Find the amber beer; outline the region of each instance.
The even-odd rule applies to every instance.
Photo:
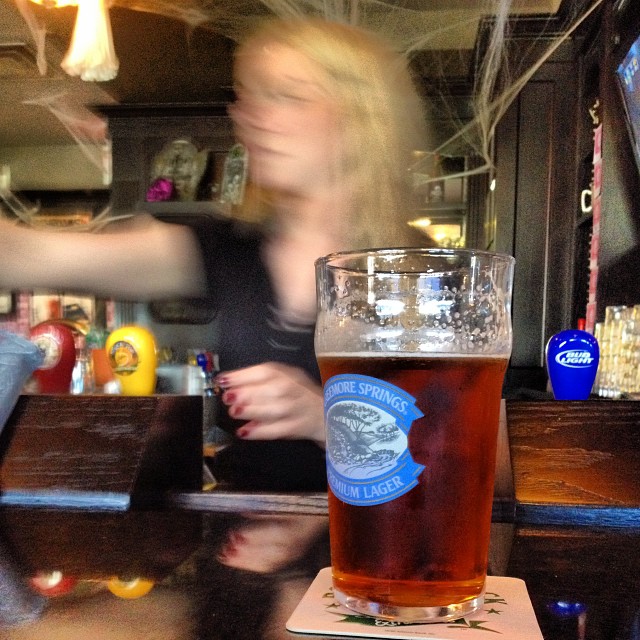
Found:
[[[385,381],[405,391],[416,400],[416,406],[423,415],[411,424],[407,444],[413,460],[424,467],[412,489],[392,500],[373,506],[357,506],[341,501],[329,490],[330,532],[334,588],[340,599],[360,600],[379,603],[381,616],[386,605],[397,609],[408,607],[429,608],[474,600],[482,594],[486,574],[501,389],[507,361],[504,357],[367,354],[322,354],[318,360],[324,383],[341,374],[356,374]],[[393,478],[382,483],[382,491],[394,487]],[[328,449],[331,456],[331,428],[328,424]]]

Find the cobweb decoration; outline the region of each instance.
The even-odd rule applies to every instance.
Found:
[[[431,177],[426,171],[432,167],[434,156],[476,155],[481,161],[474,163],[474,168],[445,178],[461,177],[473,173],[486,173],[492,170],[492,142],[497,124],[524,86],[551,55],[603,1],[599,0],[584,3],[584,9],[574,8],[562,26],[550,20],[549,33],[543,33],[537,46],[541,53],[532,60],[529,52],[524,53],[521,60],[507,60],[505,48],[506,36],[514,21],[531,14],[527,0],[485,0],[469,1],[467,9],[448,8],[451,3],[437,0],[429,3],[418,3],[412,0],[183,0],[179,3],[172,0],[114,0],[113,4],[127,9],[159,14],[180,20],[192,28],[207,28],[233,40],[239,40],[258,18],[271,15],[287,18],[314,16],[362,26],[383,35],[411,60],[425,51],[439,51],[441,55],[429,57],[427,75],[433,78],[441,77],[440,94],[434,102],[440,120],[447,118],[452,135],[430,146],[428,140],[412,171],[419,181],[442,180],[442,176]],[[472,63],[475,80],[472,97],[473,117],[463,120],[457,112],[451,95],[447,93],[445,64],[453,62],[465,63],[467,52],[452,49],[451,42],[466,41],[473,50],[479,19],[492,17],[486,48],[480,59]],[[560,1],[549,0],[549,12],[555,11]],[[468,11],[476,6],[476,13]]]
[[[97,115],[67,92],[45,95],[26,101],[24,103],[45,108],[58,118],[71,135],[89,161],[101,171],[104,185],[110,185],[112,176],[112,164],[111,141],[108,135],[108,127],[106,119]],[[7,186],[3,200],[12,212],[22,221],[33,226],[37,225],[38,207],[26,206]],[[74,226],[74,230],[95,230],[117,219],[131,217],[127,215],[111,217],[109,206],[85,225]]]
[[[28,27],[36,47],[36,61],[39,73],[43,76],[46,75],[48,67],[45,54],[45,50],[46,28],[38,22],[30,6],[29,0],[15,0],[16,5],[20,13]]]
[[[475,118],[458,130],[455,135],[433,151],[437,153],[446,153],[446,147],[454,145],[459,138],[465,138],[467,142],[475,139],[475,153],[485,160],[485,164],[474,169],[473,173],[486,172],[492,168],[491,157],[491,146],[497,125],[520,92],[540,68],[553,54],[596,9],[603,0],[595,0],[592,5],[562,30],[536,59],[514,77],[504,69],[503,53],[509,15],[504,9],[496,13],[494,27],[490,35],[490,40],[485,57],[480,62],[477,75],[478,79],[474,93],[474,108]],[[496,86],[501,72],[509,79],[500,89]]]
[[[34,204],[27,199],[14,193],[11,189],[11,173],[9,165],[0,165],[0,218],[6,218],[11,220],[16,224],[22,223],[32,227],[45,226],[50,230],[63,232],[68,229],[64,226],[50,225],[46,222],[42,222],[38,216],[40,209],[40,203]],[[87,223],[73,226],[74,231],[96,232],[116,220],[130,218],[134,214],[127,214],[112,216],[110,206],[107,206]],[[6,213],[12,214],[13,218],[8,217]]]
[[[40,207],[13,193],[11,189],[11,174],[9,165],[2,165],[0,168],[0,203],[4,206],[0,206],[0,216],[2,216],[4,207],[15,215],[17,219],[24,222],[28,222],[32,220],[34,215],[38,212]]]
[[[112,0],[111,5],[130,10],[161,15],[185,23],[189,37],[195,29],[206,29],[238,42],[257,20],[266,16],[293,18],[312,16],[362,26],[382,35],[419,68],[419,76],[429,79],[430,87],[426,100],[427,110],[436,115],[440,128],[433,140],[417,142],[416,162],[409,172],[415,186],[443,179],[443,175],[433,175],[434,158],[474,157],[472,162],[459,173],[445,175],[444,179],[459,178],[473,174],[493,172],[492,146],[497,124],[523,88],[541,66],[604,1],[599,0],[571,3],[568,11],[548,19],[548,31],[543,27],[539,40],[517,56],[507,55],[508,32],[518,20],[531,17],[530,0],[469,0],[464,9],[454,8],[460,4],[439,0],[425,2],[414,0]],[[68,108],[57,101],[43,99],[38,102],[52,110],[70,130],[92,162],[103,169],[109,141],[86,141],[83,128],[91,121],[81,116],[79,120]],[[472,114],[459,112],[455,97],[450,88],[451,68],[465,70],[457,76],[474,77],[474,84],[470,101]],[[44,32],[29,15],[28,0],[14,0],[30,27],[39,51],[44,41]],[[479,21],[483,24],[485,40],[481,49],[476,41]],[[558,9],[561,0],[548,0],[549,15]],[[104,0],[89,0],[94,3],[100,2],[105,12]],[[471,60],[471,52],[480,57]],[[465,43],[459,48],[451,43]]]
[[[65,127],[79,146],[89,161],[102,172],[103,182],[106,186],[111,183],[112,172],[111,163],[111,141],[108,135],[108,125],[106,119],[97,115],[82,103],[77,102],[69,92],[64,92],[57,94],[47,94],[23,102],[27,104],[40,106],[49,110]]]

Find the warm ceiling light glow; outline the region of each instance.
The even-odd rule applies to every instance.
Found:
[[[43,6],[48,9],[51,8],[56,8],[68,6],[77,6],[81,0],[30,0],[35,3]]]
[[[409,225],[419,229],[423,229],[431,225],[431,221],[429,218],[423,217],[424,218],[419,218],[409,222]]]
[[[113,79],[117,75],[119,64],[114,48],[111,28],[108,11],[104,0],[31,0],[48,8],[78,5],[78,11],[70,46],[61,64],[66,73],[73,76],[77,76],[86,81],[107,81]]]

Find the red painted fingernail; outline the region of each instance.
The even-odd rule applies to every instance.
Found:
[[[236,435],[240,438],[244,438],[248,436],[250,431],[249,429],[245,428],[241,428],[236,431]]]
[[[230,407],[229,411],[229,415],[232,417],[239,417],[242,413],[244,410],[244,406],[240,405],[235,405]]]
[[[226,404],[230,405],[235,403],[237,399],[237,397],[236,393],[229,391],[225,391],[222,397],[223,402]]]
[[[222,389],[226,388],[231,385],[230,384],[229,380],[226,376],[222,375],[216,376],[216,377],[214,381],[219,387],[224,388]]]

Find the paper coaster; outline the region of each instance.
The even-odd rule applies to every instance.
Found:
[[[331,567],[321,570],[287,622],[286,629],[299,633],[401,639],[427,638],[434,640],[455,640],[463,638],[469,640],[477,635],[484,638],[486,634],[468,634],[472,630],[492,632],[510,640],[543,640],[524,581],[514,578],[488,576],[486,583],[485,604],[482,610],[459,620],[442,623],[419,624],[415,623],[397,623],[373,618],[354,613],[340,605],[333,599],[331,572]]]

